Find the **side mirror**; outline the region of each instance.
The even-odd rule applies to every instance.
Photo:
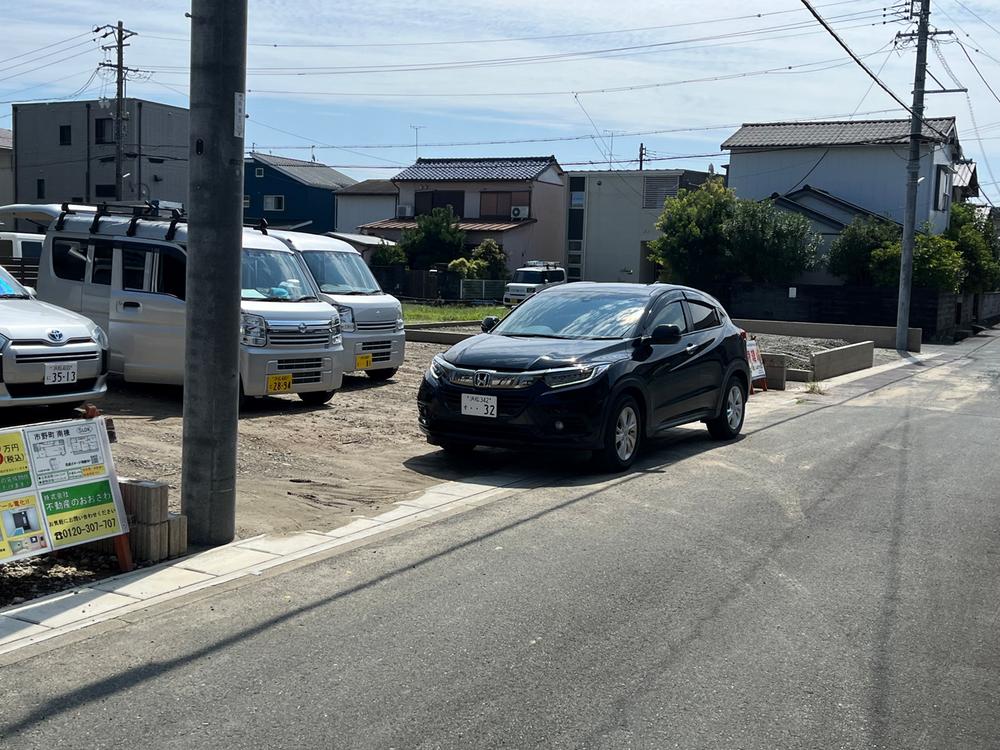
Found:
[[[664,324],[656,327],[652,332],[650,339],[650,343],[654,345],[665,345],[674,344],[680,341],[681,337],[681,332],[678,326],[670,324]]]
[[[30,286],[24,286],[25,290],[29,295],[33,299],[37,298],[37,293],[35,288]]]
[[[486,333],[490,332],[499,322],[499,318],[495,316],[489,316],[483,319],[481,327],[483,332]]]

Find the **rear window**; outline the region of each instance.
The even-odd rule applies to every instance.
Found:
[[[42,241],[21,241],[21,253],[23,258],[37,262],[41,256],[42,246]]]
[[[692,329],[695,331],[709,329],[720,325],[721,323],[718,313],[714,307],[699,302],[689,301],[688,304],[692,319]]]
[[[86,248],[78,241],[56,238],[53,242],[52,261],[53,271],[58,278],[65,280],[83,282],[87,264],[86,253]]]

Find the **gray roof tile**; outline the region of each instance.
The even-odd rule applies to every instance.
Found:
[[[897,144],[909,142],[910,119],[874,120],[755,123],[745,124],[722,144],[721,149],[820,146],[863,144]],[[955,117],[931,118],[925,121],[922,132],[925,138],[940,141],[941,137],[935,130],[954,138]]]
[[[354,184],[355,180],[321,163],[258,153],[252,153],[251,158],[271,167],[302,183],[310,186],[335,190]]]
[[[533,180],[551,166],[558,166],[554,156],[536,157],[470,158],[418,158],[415,163],[395,176],[393,181],[448,181]]]
[[[339,194],[374,195],[397,195],[398,189],[391,180],[373,179],[367,179],[344,188],[338,191]]]
[[[12,130],[0,128],[0,148],[5,149],[12,149],[13,145],[13,132]]]

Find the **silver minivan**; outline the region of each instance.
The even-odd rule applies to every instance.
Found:
[[[343,334],[343,349],[341,365],[344,372],[363,371],[373,380],[386,380],[392,377],[403,363],[405,352],[405,334],[401,303],[396,298],[383,292],[359,252],[348,243],[328,236],[280,230],[267,230],[268,234],[280,240],[301,255],[320,289],[322,298],[337,308],[340,316]]]
[[[35,299],[31,291],[20,284],[4,269],[0,267],[0,406],[74,405],[103,396],[106,391],[108,360],[108,340],[104,331],[92,321],[83,316]]]
[[[39,266],[37,290],[39,298],[78,312],[94,320],[107,331],[110,342],[110,371],[131,382],[183,384],[186,316],[185,291],[187,227],[180,215],[170,219],[156,215],[155,209],[129,209],[130,213],[106,213],[107,209],[22,204],[0,208],[0,216],[18,218],[54,217],[47,231]],[[242,324],[232,335],[240,335],[240,385],[242,398],[294,393],[311,405],[325,403],[342,384],[340,319],[336,309],[319,299],[319,292],[302,260],[281,241],[245,228],[242,258]]]

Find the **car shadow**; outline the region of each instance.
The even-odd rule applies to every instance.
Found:
[[[702,426],[701,429],[686,427],[673,428],[646,442],[633,466],[625,471],[615,472],[600,468],[591,452],[564,450],[512,450],[480,447],[466,455],[453,455],[438,449],[404,461],[404,466],[416,473],[443,481],[462,481],[474,476],[477,482],[489,486],[490,474],[496,474],[498,480],[508,480],[511,474],[523,475],[525,479],[536,479],[554,486],[580,486],[632,475],[663,473],[672,465],[684,460],[738,443],[746,437],[742,435],[731,441],[714,440]]]

